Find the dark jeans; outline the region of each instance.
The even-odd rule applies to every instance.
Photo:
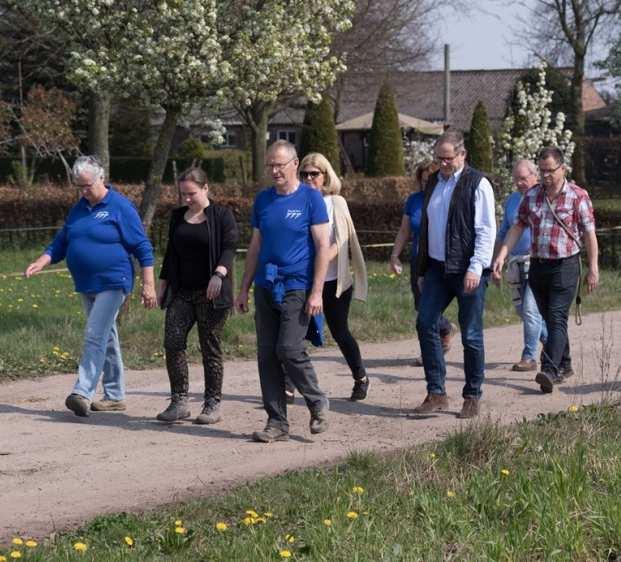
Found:
[[[539,310],[547,326],[548,336],[544,348],[541,371],[552,374],[556,374],[559,368],[571,368],[570,347],[568,337],[568,319],[570,307],[576,292],[579,275],[579,255],[568,258],[555,260],[532,258],[529,273],[529,284],[533,292]]]
[[[339,298],[336,298],[336,290],[337,280],[325,282],[323,292],[323,303],[324,315],[331,334],[339,347],[352,373],[353,378],[358,380],[366,378],[366,374],[358,344],[350,331],[348,324],[348,317],[353,291],[352,287],[342,293]]]
[[[188,396],[189,386],[188,365],[185,351],[189,332],[196,322],[198,326],[199,341],[203,362],[205,387],[204,392],[205,400],[221,401],[223,377],[223,356],[221,344],[222,331],[229,314],[229,309],[214,308],[213,302],[206,299],[206,289],[194,290],[182,290],[176,293],[166,310],[164,345],[166,353],[166,364],[172,393],[184,396]]]
[[[304,398],[309,409],[313,412],[328,408],[328,400],[319,387],[316,374],[305,348],[304,339],[308,329],[309,317],[304,311],[307,295],[306,291],[290,291],[286,293],[282,304],[276,304],[270,290],[255,286],[254,292],[255,302],[255,322],[257,338],[258,367],[264,407],[268,417],[268,425],[288,431],[287,410],[285,391],[285,373]]]
[[[428,393],[445,395],[446,366],[442,349],[438,324],[440,316],[455,297],[458,302],[458,316],[464,353],[464,367],[466,383],[462,393],[464,398],[480,398],[482,385],[484,378],[484,351],[483,328],[484,296],[489,280],[489,272],[484,273],[477,288],[473,293],[465,294],[463,288],[464,274],[445,274],[443,263],[430,259],[429,266],[424,279],[424,285],[417,320],[417,327],[420,343]]]
[[[413,294],[415,311],[418,311],[420,305],[421,293],[418,287],[415,265],[411,265],[410,269],[411,289]],[[439,320],[439,332],[441,337],[448,336],[451,332],[451,325],[449,320],[441,313]],[[416,258],[412,257],[411,264],[414,264]]]

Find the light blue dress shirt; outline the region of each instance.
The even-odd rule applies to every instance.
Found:
[[[491,264],[496,233],[495,207],[493,190],[491,184],[486,178],[482,178],[475,191],[475,216],[474,220],[475,240],[474,252],[467,271],[481,276],[483,269],[488,268]],[[428,231],[428,253],[431,258],[443,262],[446,258],[446,229],[450,204],[455,187],[463,171],[463,167],[448,178],[438,174],[438,181],[427,207]]]

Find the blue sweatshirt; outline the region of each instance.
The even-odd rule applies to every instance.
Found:
[[[506,236],[510,228],[514,225],[522,198],[522,193],[515,191],[509,195],[504,204],[504,212],[502,222],[497,234],[497,241],[502,242]],[[526,255],[530,254],[530,242],[531,244],[530,228],[525,228],[520,238],[514,247],[511,252],[511,256]]]
[[[98,293],[107,290],[121,289],[127,294],[133,289],[134,269],[130,256],[134,255],[142,267],[152,266],[154,262],[152,245],[146,235],[136,209],[129,200],[109,187],[108,192],[101,202],[92,207],[85,198],[81,198],[71,210],[62,228],[45,251],[52,258],[52,263],[56,263],[66,258],[67,266],[73,278],[76,291],[82,293]]]

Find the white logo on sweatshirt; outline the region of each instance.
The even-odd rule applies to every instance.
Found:
[[[100,211],[96,213],[94,217],[97,220],[102,220],[108,217],[109,216],[109,212],[107,211]]]
[[[285,218],[290,219],[294,219],[299,218],[302,214],[302,210],[298,209],[289,209],[286,214]]]

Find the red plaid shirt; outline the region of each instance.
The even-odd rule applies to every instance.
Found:
[[[515,224],[531,228],[531,256],[536,258],[555,259],[570,257],[580,251],[580,247],[557,222],[545,200],[545,190],[542,186],[538,185],[529,190],[522,198]],[[592,204],[588,194],[585,190],[566,180],[564,185],[556,199],[550,202],[559,219],[567,226],[570,232],[578,239],[586,232],[595,230],[595,223]]]

